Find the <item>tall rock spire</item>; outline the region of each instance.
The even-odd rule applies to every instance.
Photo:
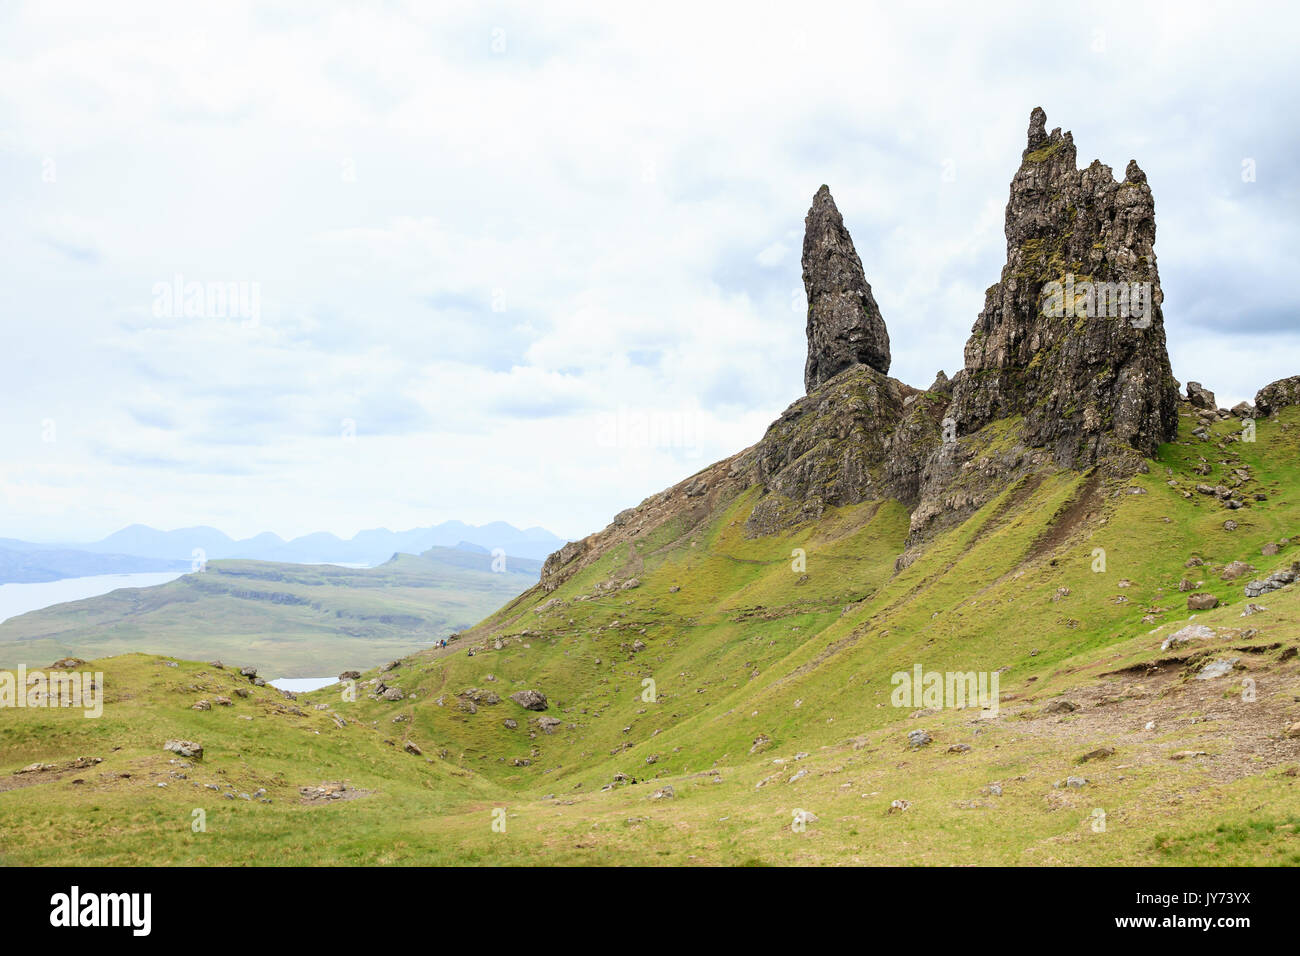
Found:
[[[1123,181],[1116,181],[1110,168],[1095,160],[1085,169],[1076,169],[1076,150],[1070,132],[1046,131],[1046,113],[1033,109],[1022,162],[1011,183],[1005,221],[1007,260],[998,283],[990,288],[965,350],[965,367],[955,384],[952,414],[961,435],[977,430],[992,420],[1022,414],[1028,443],[1051,448],[1060,464],[1085,469],[1111,450],[1134,449],[1148,456],[1176,433],[1178,396],[1167,353],[1161,305],[1163,299],[1154,251],[1155,229],[1153,195],[1137,162],[1129,161]]]
[[[850,236],[827,186],[823,184],[817,192],[806,218],[802,260],[803,279],[808,301],[807,329],[808,349],[805,371],[806,390],[811,392],[834,375],[853,365],[865,364],[885,375],[890,367],[890,349],[888,333]]]

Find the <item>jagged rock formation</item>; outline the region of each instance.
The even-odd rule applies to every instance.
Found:
[[[1300,376],[1292,376],[1271,383],[1259,391],[1255,397],[1255,404],[1259,413],[1263,415],[1271,415],[1284,407],[1300,404]]]
[[[758,444],[621,513],[608,528],[550,556],[541,575],[548,590],[616,545],[677,517],[692,529],[729,501],[757,485],[760,494],[745,523],[745,533],[761,537],[819,517],[829,508],[882,499],[896,499],[912,512],[902,567],[938,532],[957,523],[1010,487],[1032,490],[1047,474],[1064,467],[1084,471],[1100,465],[1082,494],[1095,495],[1103,476],[1124,477],[1145,469],[1142,459],[1176,436],[1180,399],[1165,345],[1152,194],[1138,163],[1130,160],[1122,183],[1099,160],[1079,171],[1071,133],[1046,132],[1044,110],[1036,107],[1006,210],[1007,263],[991,288],[965,348],[965,367],[950,379],[942,371],[924,392],[889,377],[889,338],[854,247],[827,187],[819,188],[805,222],[803,273],[808,299],[806,394],[786,410]],[[1261,414],[1300,401],[1300,376],[1271,384],[1255,398]],[[1214,394],[1191,382],[1190,402],[1214,409]]]
[[[866,365],[883,374],[889,371],[890,353],[888,333],[852,241],[827,186],[823,185],[817,192],[805,220],[806,229],[802,255],[803,278],[808,302],[807,329],[809,347],[805,371],[806,391],[811,392],[840,372],[854,365]]]
[[[954,417],[960,434],[970,433],[999,418],[1023,414],[1026,442],[1051,449],[1059,464],[1084,469],[1111,451],[1128,447],[1148,456],[1176,433],[1178,390],[1169,365],[1161,307],[1162,295],[1154,251],[1155,227],[1152,193],[1138,164],[1130,160],[1123,182],[1116,182],[1109,168],[1098,161],[1079,171],[1071,133],[1045,132],[1046,113],[1038,107],[1031,114],[1027,146],[1011,185],[1005,220],[1007,259],[999,282],[990,288],[965,350],[965,366],[954,387]]]
[[[771,427],[749,456],[753,463],[753,477],[766,491],[745,525],[750,534],[768,534],[795,523],[820,517],[825,508],[893,497],[911,506],[919,497],[920,473],[926,457],[939,442],[939,424],[947,399],[915,389],[868,366],[853,367],[790,406]]]
[[[1189,381],[1186,386],[1187,399],[1193,407],[1208,410],[1217,410],[1218,406],[1214,393],[1197,382]]]

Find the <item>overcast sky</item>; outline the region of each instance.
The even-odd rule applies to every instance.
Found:
[[[1220,5],[1217,13],[1186,3],[1002,7],[971,3],[903,12],[900,4],[596,4],[246,4],[0,4],[0,378],[3,382],[0,536],[88,541],[134,521],[169,528],[208,523],[235,535],[416,527],[452,518],[540,526],[572,538],[602,527],[614,513],[752,442],[802,390],[805,310],[799,263],[803,218],[819,184],[831,185],[890,331],[895,376],[920,387],[961,367],[963,343],[1004,260],[1003,210],[1034,105],[1075,136],[1080,162],[1141,163],[1155,194],[1165,320],[1176,377],[1202,381],[1228,406],[1300,367],[1294,291],[1300,238],[1297,15],[1283,6]],[[175,282],[205,292],[232,282],[247,296],[235,316],[167,300]]]

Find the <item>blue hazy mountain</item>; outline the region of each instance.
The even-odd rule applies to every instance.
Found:
[[[268,532],[237,541],[216,528],[202,526],[164,531],[141,524],[131,525],[93,543],[50,545],[0,539],[0,548],[27,555],[61,553],[70,566],[94,567],[94,561],[86,556],[78,566],[71,556],[78,552],[116,560],[126,557],[146,559],[146,565],[132,570],[173,570],[200,557],[207,560],[244,559],[293,563],[333,563],[379,565],[397,553],[420,554],[432,548],[457,548],[490,554],[499,550],[514,557],[541,560],[566,542],[543,528],[519,529],[502,521],[476,526],[459,521],[448,521],[435,526],[394,532],[384,528],[365,530],[346,540],[327,532],[312,533],[288,541]],[[120,567],[104,565],[104,570],[77,571],[86,574],[115,572]],[[23,580],[54,580],[48,577]]]
[[[0,583],[37,583],[90,575],[189,570],[191,561],[144,557],[115,553],[98,553],[46,545],[33,545],[11,539],[0,539]]]

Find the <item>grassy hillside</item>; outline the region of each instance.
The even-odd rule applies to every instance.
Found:
[[[380,567],[365,569],[238,560],[211,561],[204,570],[156,587],[118,590],[102,596],[64,604],[19,616],[0,624],[0,666],[41,665],[64,656],[95,657],[138,651],[169,654],[192,659],[231,659],[255,665],[272,677],[327,676],[348,668],[368,667],[410,652],[472,624],[537,581],[538,561],[508,559],[505,573],[492,573],[490,556],[437,547],[421,555],[397,555]]]
[[[340,685],[288,702],[264,688],[228,707],[190,708],[240,683],[230,671],[136,656],[101,662],[111,702],[98,722],[69,711],[12,710],[0,722],[0,811],[9,862],[258,863],[551,863],[1300,864],[1300,585],[1246,599],[1243,585],[1300,559],[1300,408],[1259,423],[1257,443],[1234,442],[1235,422],[1216,423],[1210,442],[1191,437],[1192,420],[1134,480],[1065,471],[1028,474],[895,571],[908,531],[908,513],[893,501],[855,504],[770,538],[744,535],[754,489],[699,520],[688,510],[634,536],[548,593],[538,587],[511,601],[447,650],[413,653],[390,671],[365,673],[351,702]],[[924,670],[998,673],[1001,694],[997,711],[893,705],[891,674]],[[351,800],[304,802],[297,788],[344,780],[370,794]],[[177,735],[204,743],[205,757],[181,767],[160,746]],[[1210,635],[1162,650],[1161,642],[1193,620]],[[546,711],[524,710],[509,695],[530,688],[548,696]],[[1233,511],[1199,485],[1228,485],[1246,506]],[[265,788],[271,803],[221,797],[227,788]],[[1189,612],[1189,594],[1215,594],[1219,608]],[[208,832],[191,833],[192,809],[207,808]],[[90,770],[66,769],[79,755],[104,758]],[[1204,666],[1221,660],[1227,673],[1201,680]],[[1257,569],[1229,581],[1236,560]],[[35,761],[52,769],[13,774]],[[912,730],[931,739],[913,747]]]

